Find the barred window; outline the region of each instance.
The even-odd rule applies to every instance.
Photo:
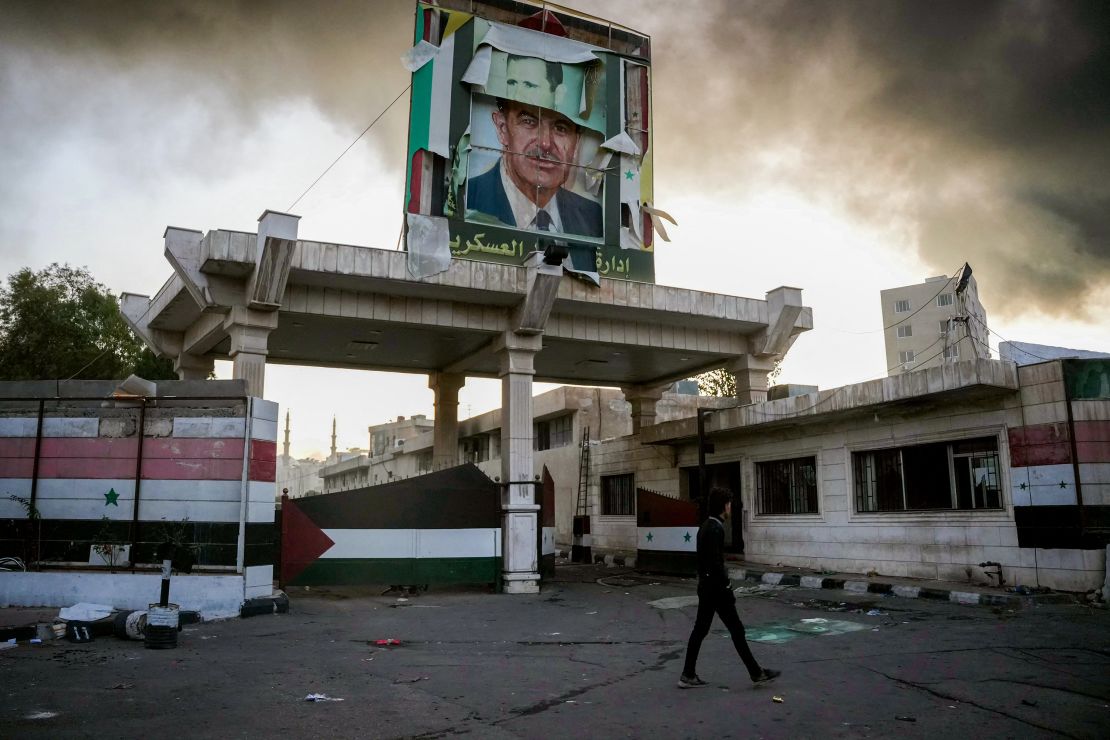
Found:
[[[943,293],[938,295],[936,299],[936,305],[939,307],[951,306],[953,303],[953,294],[949,293]]]
[[[805,457],[756,463],[756,477],[758,514],[797,514],[818,513],[816,469],[816,457]]]
[[[909,300],[898,300],[895,304],[895,313],[906,313],[910,312],[910,304]]]
[[[534,427],[534,451],[540,451],[565,446],[571,443],[573,424],[573,414],[566,414],[552,419],[535,422]]]
[[[601,477],[601,515],[635,515],[635,498],[634,477],[632,473],[626,474]]]
[[[997,437],[981,437],[969,439],[853,453],[852,459],[857,512],[933,510],[1000,509],[1002,504]]]

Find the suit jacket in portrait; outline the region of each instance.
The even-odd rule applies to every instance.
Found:
[[[500,160],[488,171],[467,181],[466,208],[491,216],[510,226],[517,226],[501,177]],[[560,187],[555,196],[563,229],[561,233],[598,237],[602,237],[602,209],[599,204]]]

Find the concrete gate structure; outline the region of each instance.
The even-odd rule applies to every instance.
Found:
[[[263,397],[267,362],[427,374],[435,396],[434,467],[456,465],[458,393],[468,377],[499,377],[502,389],[501,459],[502,577],[508,593],[531,593],[539,590],[536,549],[541,532],[534,487],[532,381],[621,387],[632,407],[633,433],[654,423],[656,403],[669,383],[712,369],[725,368],[736,375],[739,404],[765,400],[768,372],[801,332],[812,328],[812,311],[802,306],[800,289],[779,286],[760,300],[602,277],[599,288],[563,275],[562,266],[545,264],[537,252],[519,266],[454,258],[446,272],[416,280],[409,275],[406,252],[299,240],[297,216],[266,210],[255,234],[225,230],[199,231],[169,227],[165,233],[165,255],[175,272],[154,296],[124,293],[121,308],[132,328],[159,355],[172,358],[182,379],[204,379],[217,359],[232,360],[234,377],[246,380],[250,395]]]

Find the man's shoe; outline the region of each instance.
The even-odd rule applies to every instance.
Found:
[[[771,682],[781,675],[781,671],[770,669],[763,669],[760,675],[753,679],[753,683],[758,684],[770,683]]]
[[[678,687],[683,689],[703,687],[708,684],[700,678],[697,675],[691,676],[681,675],[678,683]]]

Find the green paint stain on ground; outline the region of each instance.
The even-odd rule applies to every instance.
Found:
[[[867,629],[865,625],[849,621],[816,618],[790,623],[774,623],[745,628],[748,641],[777,644],[788,642],[799,637],[837,635]]]

